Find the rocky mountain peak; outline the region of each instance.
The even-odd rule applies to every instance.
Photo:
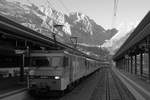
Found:
[[[40,6],[36,6],[36,5],[31,3],[26,5],[21,3],[20,0],[17,1],[19,2],[11,2],[11,0],[1,0],[0,3],[0,14],[5,16],[19,23],[32,29],[41,33],[42,34],[47,36],[51,38],[51,32],[55,30],[54,29],[53,25],[55,25],[60,24],[64,26],[60,29],[55,29],[56,34],[58,34],[58,39],[62,38],[61,39],[69,42],[70,38],[70,36],[74,36],[79,37],[78,43],[85,43],[95,45],[99,45],[103,43],[104,43],[104,41],[112,37],[112,35],[110,35],[110,32],[106,30],[101,26],[97,24],[94,20],[90,19],[88,16],[78,12],[74,12],[67,15],[60,12],[54,9],[53,9],[49,6],[44,6],[46,5]]]

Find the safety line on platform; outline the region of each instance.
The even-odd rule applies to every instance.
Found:
[[[130,91],[134,96],[136,98],[136,100],[147,100],[137,90],[133,88],[133,86],[130,83],[127,82],[127,80],[133,84],[134,86],[136,83],[134,83],[132,80],[128,79],[127,77],[122,74],[117,70],[116,69],[113,69],[117,76],[119,77],[120,80],[126,85],[127,88],[130,90]],[[118,76],[117,73],[119,74]],[[119,75],[121,75],[120,77]],[[138,86],[137,84],[136,86]],[[127,79],[127,80],[124,79]],[[122,76],[122,77],[121,77]]]
[[[23,88],[21,89],[15,90],[7,93],[1,94],[0,95],[0,99],[13,95],[24,91],[28,88]]]

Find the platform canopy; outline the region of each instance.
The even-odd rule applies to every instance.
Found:
[[[132,48],[137,46],[136,45],[140,43],[143,39],[150,35],[150,10],[139,24],[134,30],[131,34],[123,44],[118,50],[113,57],[114,60],[120,59],[122,57],[127,53],[127,51],[131,49],[131,48],[134,49]]]
[[[59,42],[53,40],[53,39],[43,35],[42,34],[35,31],[29,28],[19,24],[19,23],[13,21],[5,16],[1,15],[0,16],[0,34],[3,34],[7,36],[8,38],[8,36],[13,38],[20,39],[24,40],[29,41],[36,44],[47,47],[52,49],[56,47],[55,43],[56,45],[57,43],[57,47],[63,48],[63,45]]]
[[[7,44],[12,44],[12,42],[18,41],[18,43],[22,42],[23,41],[28,43],[23,43],[27,45],[30,44],[31,46],[35,45],[33,46],[43,47],[47,48],[49,50],[56,50],[61,49],[59,50],[65,49],[69,51],[78,55],[85,56],[85,57],[97,60],[97,59],[91,57],[82,52],[75,48],[68,45],[62,43],[58,41],[55,41],[54,39],[44,35],[38,32],[33,30],[18,23],[13,21],[9,18],[6,17],[8,16],[0,15],[0,39],[3,41],[0,41],[0,44],[2,44],[7,41],[6,45]],[[6,46],[4,45],[0,47],[0,51],[1,53],[5,51],[5,54],[8,54],[8,51],[10,54],[14,53],[15,50],[16,52],[16,47],[13,47],[8,45]],[[50,34],[52,34],[51,32]],[[7,49],[8,48],[10,49]]]

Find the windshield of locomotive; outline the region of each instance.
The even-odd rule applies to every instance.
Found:
[[[44,66],[49,66],[50,64],[49,58],[47,57],[32,57],[31,60],[31,66],[38,67],[44,67],[42,66],[46,67]]]
[[[46,57],[32,57],[31,60],[31,66],[36,67],[55,67],[56,68],[60,66],[61,57],[48,57],[44,56]]]
[[[59,61],[61,60],[60,57],[52,57],[52,64],[51,62],[52,67],[56,67],[55,68],[59,67],[61,62]]]

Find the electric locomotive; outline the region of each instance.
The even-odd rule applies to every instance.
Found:
[[[90,74],[96,70],[99,69],[99,66],[95,65],[99,62],[94,61],[96,60],[89,59],[85,57],[77,55],[75,55],[63,50],[59,50],[55,51],[32,51],[30,54],[30,66],[31,68],[29,72],[29,76],[28,83],[30,92],[31,91],[38,92],[42,92],[59,91],[63,91],[67,89],[73,85],[73,83]]]

